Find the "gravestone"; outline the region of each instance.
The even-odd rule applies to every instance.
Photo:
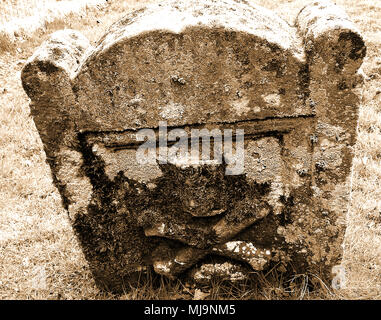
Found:
[[[215,276],[228,277],[231,281],[244,279],[251,273],[275,267],[281,272],[314,273],[329,281],[333,266],[340,264],[350,190],[351,168],[358,116],[359,98],[356,93],[362,79],[358,72],[366,51],[361,35],[342,10],[329,2],[317,1],[306,6],[299,13],[292,27],[272,12],[245,1],[184,0],[161,2],[130,13],[111,27],[93,48],[83,35],[73,30],[58,31],[42,44],[28,61],[22,72],[23,87],[31,100],[30,109],[44,146],[53,177],[97,284],[104,288],[117,291],[125,287],[141,272],[151,267],[158,273],[172,278],[186,276],[206,283]],[[195,129],[244,131],[244,170],[235,174],[227,158],[221,163],[206,162],[197,164],[179,161],[139,163],[136,155],[143,142],[136,138],[140,129],[148,129],[156,138],[164,121],[169,131],[177,128],[189,133]],[[156,144],[151,147],[159,153],[169,151],[169,145],[161,149]],[[238,151],[238,140],[232,140],[233,150]]]

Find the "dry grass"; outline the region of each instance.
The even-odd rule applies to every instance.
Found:
[[[1,11],[0,24],[2,25],[8,22],[13,22],[23,18],[25,20],[31,17],[39,16],[39,18],[43,18],[46,12],[48,12],[55,16],[61,15],[64,12],[75,11],[79,8],[89,6],[93,6],[98,4],[102,4],[106,2],[105,0],[90,0],[84,1],[62,0],[3,0],[0,3],[0,13]]]
[[[68,0],[61,1],[51,0],[36,1],[38,0],[3,0],[0,4],[0,52],[3,50],[11,50],[17,48],[15,45],[28,40],[37,33],[44,34],[49,28],[49,24],[65,26],[67,19],[76,20],[87,15],[89,10],[94,10],[105,9],[108,5],[107,0],[84,0],[80,1]]]
[[[79,30],[93,42],[100,37],[108,26],[127,11],[148,1],[114,1],[102,7],[85,7],[77,12],[65,13],[42,23],[42,27],[20,33],[14,38],[3,41],[0,34],[0,277],[0,299],[149,299],[153,298],[170,299],[176,298],[192,299],[195,294],[194,288],[177,281],[173,282],[151,274],[143,275],[139,286],[124,296],[118,297],[103,293],[96,288],[79,246],[73,234],[66,215],[61,205],[59,195],[52,182],[40,139],[29,113],[28,100],[20,84],[20,71],[25,61],[39,44],[53,31],[62,28],[71,28]],[[381,80],[381,37],[381,6],[370,0],[336,0],[338,4],[344,7],[365,36],[368,47],[368,55],[364,63],[364,71],[368,77],[363,90],[363,101],[360,114],[359,135],[354,162],[353,191],[345,243],[344,265],[347,271],[347,289],[333,292],[314,275],[297,275],[292,279],[284,279],[273,270],[268,274],[258,274],[256,282],[233,286],[216,282],[209,291],[207,298],[266,299],[354,299],[381,299]],[[306,4],[304,0],[289,1],[252,0],[275,11],[291,23],[299,8]],[[11,15],[21,18],[30,14],[34,10],[22,9],[19,4],[37,5],[37,1],[4,1],[0,3],[1,21],[8,20]],[[309,283],[314,283],[316,290],[310,291]],[[15,4],[12,8],[7,4],[11,2]],[[52,0],[41,3],[56,2]]]

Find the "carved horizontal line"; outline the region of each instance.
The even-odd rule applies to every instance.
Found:
[[[269,136],[282,135],[296,129],[296,127],[310,125],[313,120],[314,116],[305,116],[303,117],[295,117],[273,118],[259,121],[257,120],[248,120],[232,122],[214,123],[192,124],[181,126],[170,126],[166,127],[166,134],[172,130],[177,129],[182,129],[191,137],[193,129],[200,130],[205,129],[209,130],[218,129],[220,130],[231,129],[234,139],[236,135],[234,130],[243,129],[245,139],[254,139],[259,138],[262,136]],[[134,149],[145,141],[137,141],[136,134],[139,130],[153,130],[157,141],[162,138],[159,134],[161,129],[158,127],[155,128],[143,128],[138,130],[132,129],[121,131],[88,132],[84,133],[87,143],[91,144],[98,143],[102,143],[106,148],[121,149]],[[211,137],[213,138],[213,135],[208,134],[198,136],[198,139],[202,138]],[[168,141],[167,145],[169,146],[174,144],[178,141]],[[221,131],[221,139],[225,138],[224,137],[223,131]]]
[[[205,139],[210,138],[210,145],[212,148],[217,141],[222,143],[231,141],[236,143],[237,137],[233,136],[232,138],[221,135],[221,137],[205,136],[194,137],[186,138],[186,141],[182,142],[190,145],[195,142],[192,141],[198,141],[201,146],[202,140]],[[111,149],[115,151],[129,149],[136,149],[145,142],[138,141],[134,140],[136,141],[130,143],[124,144],[117,143],[103,144],[107,149]],[[244,140],[254,140],[262,138],[268,136],[273,136],[282,135],[288,132],[276,132],[266,132],[266,134],[244,134]],[[166,147],[170,147],[176,144],[180,144],[182,143],[180,139],[175,140],[177,141],[166,141]],[[151,147],[158,148],[160,144],[156,144]],[[156,141],[159,142],[159,140]]]
[[[259,119],[250,119],[230,121],[218,121],[212,122],[194,123],[174,125],[167,125],[168,130],[179,128],[185,128],[190,127],[195,128],[214,125],[231,125],[245,123],[261,123],[271,121],[277,121],[281,122],[288,121],[302,121],[306,119],[312,119],[317,116],[314,114],[306,114],[302,115],[293,116],[273,117],[267,117]],[[87,130],[79,131],[79,134],[83,135],[104,134],[119,134],[129,132],[136,132],[143,129],[149,129],[158,130],[159,126],[155,127],[150,127],[132,128],[120,130],[102,130],[98,131],[94,130]],[[166,120],[157,120],[159,121],[164,121]]]

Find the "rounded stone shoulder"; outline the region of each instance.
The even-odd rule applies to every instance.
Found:
[[[326,0],[321,0],[313,2],[301,9],[296,19],[295,24],[304,40],[306,52],[309,56],[320,55],[328,64],[332,63],[337,65],[339,70],[343,70],[345,64],[350,64],[355,65],[351,68],[351,73],[356,71],[360,66],[366,54],[366,46],[360,32],[357,28],[350,20],[345,11],[330,1]]]
[[[47,41],[42,44],[28,60],[21,72],[21,78],[24,89],[31,99],[37,99],[43,96],[48,96],[52,94],[52,80],[55,77],[68,79],[73,78],[85,54],[92,48],[88,39],[76,30],[66,29],[54,32]]]

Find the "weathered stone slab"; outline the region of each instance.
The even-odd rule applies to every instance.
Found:
[[[30,109],[42,140],[54,180],[97,283],[104,288],[119,290],[133,280],[135,274],[150,266],[158,273],[171,277],[190,276],[200,283],[219,273],[223,278],[232,270],[232,280],[242,279],[242,275],[279,265],[279,270],[291,272],[312,272],[330,280],[332,267],[340,263],[350,189],[350,178],[358,115],[359,98],[354,89],[362,83],[358,72],[366,51],[361,35],[345,14],[330,2],[316,1],[301,10],[293,27],[271,12],[245,1],[163,1],[131,13],[113,25],[94,48],[78,31],[64,30],[53,34],[28,61],[22,72],[23,87],[31,99]],[[180,128],[185,132],[219,129],[225,134],[214,138],[212,144],[218,152],[218,138],[225,139],[227,130],[244,130],[244,172],[237,170],[224,152],[224,163],[205,162],[195,165],[187,155],[171,158],[169,162],[140,163],[135,156],[143,142],[137,139],[138,129],[149,129],[154,137],[161,138],[161,121],[166,121],[170,130]],[[156,145],[151,149],[159,154],[170,151],[171,145],[161,149]],[[211,263],[213,255],[228,262]],[[238,152],[238,135],[232,143],[234,151]],[[186,138],[186,143],[191,145],[195,140]]]

